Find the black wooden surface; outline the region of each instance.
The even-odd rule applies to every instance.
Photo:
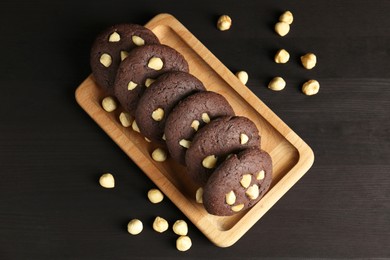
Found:
[[[295,258],[390,258],[390,18],[390,0],[248,1],[18,1],[5,0],[0,5],[0,259],[165,259],[180,258],[199,259],[208,257],[214,259]],[[191,223],[189,233],[194,246],[185,253],[175,250],[175,236],[171,231],[159,235],[150,228],[153,218],[159,214],[172,222],[185,216],[168,200],[155,206],[147,201],[146,192],[154,185],[77,104],[74,98],[74,90],[89,74],[89,48],[96,34],[106,27],[119,22],[145,23],[155,15],[164,12],[173,14],[232,71],[244,69],[251,75],[247,86],[257,95],[313,148],[316,158],[313,167],[249,232],[232,247],[224,249],[213,246]],[[295,16],[291,31],[285,38],[278,37],[271,29],[283,10],[291,10]],[[310,78],[317,79],[321,85],[320,93],[312,97],[304,96],[300,91],[301,83]],[[318,66],[309,72],[299,65],[299,56],[307,52],[315,52],[318,57]],[[98,183],[98,176],[107,171],[113,172],[118,183],[114,190],[102,189]],[[278,74],[286,79],[288,85],[284,91],[277,93],[266,89],[267,82]],[[140,218],[144,223],[144,231],[138,237],[126,233],[126,223],[133,218]],[[220,14],[229,14],[234,21],[231,30],[222,33],[214,27]],[[286,48],[291,53],[291,61],[283,66],[272,61],[273,53],[280,48]]]

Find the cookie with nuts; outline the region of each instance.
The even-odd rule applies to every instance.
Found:
[[[211,214],[221,216],[229,216],[245,210],[251,207],[260,200],[270,187],[272,179],[272,161],[270,155],[266,152],[255,147],[244,150],[237,154],[232,155],[221,164],[210,177],[207,183],[203,188],[203,203],[206,210]]]
[[[185,162],[187,167],[187,171],[194,181],[201,186],[205,185],[207,181],[219,164],[232,154],[240,152],[242,150],[252,147],[260,147],[260,137],[259,132],[255,124],[248,118],[241,116],[223,116],[212,121],[200,129],[195,135],[190,146],[187,151],[185,157]]]
[[[148,87],[153,83],[158,76],[170,71],[178,71],[189,72],[189,66],[183,55],[174,49],[166,45],[145,45],[134,49],[130,52],[125,60],[119,66],[114,87],[115,95],[125,110],[134,116],[138,102],[146,89]]]
[[[90,64],[95,81],[100,87],[104,89],[110,94],[114,94],[114,91],[113,87],[118,67],[121,62],[127,55],[129,51],[138,46],[152,44],[159,44],[159,41],[152,31],[140,25],[134,24],[118,24],[108,28],[99,34],[92,45],[90,56]]]
[[[176,71],[171,71],[159,76],[151,86],[147,88],[138,103],[135,115],[136,120],[138,123],[138,127],[143,135],[152,141],[159,143],[165,143],[164,139],[164,130],[167,118],[174,106],[181,100],[194,93],[206,90],[202,82],[194,76],[186,72]]]
[[[232,108],[226,99],[221,95],[215,92],[209,91],[203,91],[191,95],[176,105],[167,118],[164,131],[166,140],[167,147],[172,158],[184,165],[185,163],[185,155],[196,132],[210,120],[223,116],[234,116],[235,114]]]

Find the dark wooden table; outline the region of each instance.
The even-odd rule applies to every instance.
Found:
[[[0,2],[0,99],[0,259],[168,259],[179,258],[202,259],[306,258],[390,258],[390,0],[300,1],[128,1],[7,1]],[[162,215],[171,222],[185,216],[168,200],[155,206],[148,202],[146,192],[155,186],[142,172],[88,116],[77,104],[74,98],[75,89],[90,74],[89,49],[96,34],[109,25],[121,22],[144,24],[155,15],[164,12],[171,13],[179,20],[232,71],[245,70],[249,73],[248,87],[313,148],[316,158],[312,168],[244,237],[231,247],[223,249],[214,246],[190,223],[189,232],[194,247],[184,253],[176,251],[174,232],[158,234],[151,229],[151,222],[156,215]],[[295,17],[291,31],[285,38],[277,37],[272,28],[283,10],[291,10]],[[322,84],[319,94],[310,98],[300,92],[301,84],[312,77]],[[298,57],[307,52],[315,52],[319,64],[311,71],[301,68]],[[113,190],[102,189],[98,183],[99,175],[108,171],[115,175],[118,186]],[[231,30],[222,33],[215,28],[217,16],[228,13],[234,21]],[[144,231],[138,236],[130,236],[126,230],[127,221],[139,217],[144,223]],[[281,76],[287,80],[287,88],[281,92],[271,92],[266,86],[273,76]],[[278,48],[288,49],[292,58],[286,65],[274,64],[272,57]]]

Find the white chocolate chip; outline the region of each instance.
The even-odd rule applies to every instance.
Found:
[[[311,69],[315,67],[317,62],[317,59],[315,54],[312,53],[308,53],[300,57],[303,67],[307,69]]]
[[[134,219],[130,221],[127,226],[128,233],[132,234],[133,235],[137,235],[141,233],[143,229],[143,225],[141,221],[138,219]]]
[[[120,53],[121,61],[123,61],[126,57],[127,59],[127,57],[129,53],[126,51],[121,51]]]
[[[169,225],[167,221],[164,218],[157,216],[154,221],[153,224],[153,229],[158,232],[161,233],[165,232],[169,227]]]
[[[287,35],[290,29],[290,25],[288,23],[284,22],[279,22],[275,24],[275,28],[276,34],[277,32],[280,36],[284,37],[283,36]]]
[[[183,236],[187,235],[188,231],[188,227],[187,223],[183,220],[178,220],[173,224],[172,228],[175,234],[182,236]]]
[[[245,144],[249,141],[249,137],[247,135],[242,133],[241,135],[240,133],[240,142],[241,144]]]
[[[191,145],[191,141],[190,141],[183,139],[181,140],[180,140],[179,144],[183,147],[188,149],[190,146]]]
[[[233,205],[236,201],[236,196],[233,190],[231,191],[225,195],[225,200],[228,205]]]
[[[100,62],[103,66],[108,67],[112,64],[112,59],[110,55],[106,53],[103,53],[100,58]]]
[[[115,186],[115,180],[112,174],[108,173],[104,173],[99,179],[99,182],[102,187],[107,188],[114,188]]]
[[[251,200],[254,200],[258,198],[259,194],[259,187],[255,184],[253,185],[247,189],[246,194]]]
[[[208,123],[211,121],[209,115],[206,113],[202,113],[201,117],[202,117],[203,122]]]
[[[277,63],[281,63],[283,64],[288,62],[290,57],[290,54],[284,49],[280,49],[276,54],[274,58],[274,61]]]
[[[193,120],[191,124],[191,126],[196,132],[198,130],[200,123],[198,120]]]
[[[241,186],[245,188],[248,188],[250,184],[252,179],[252,175],[250,174],[244,174],[242,177],[241,181],[240,182]]]
[[[284,79],[280,77],[277,77],[273,78],[270,82],[268,86],[269,89],[276,91],[280,91],[284,89],[286,85],[286,83]]]
[[[137,83],[136,83],[132,81],[131,80],[128,84],[128,89],[129,91],[135,89],[137,87]]]
[[[232,211],[237,212],[241,211],[244,207],[244,204],[237,204],[239,205],[232,206],[231,209]]]
[[[122,125],[123,126],[127,128],[127,127],[131,126],[132,122],[132,118],[130,114],[126,112],[121,112],[119,116],[119,119]]]
[[[249,77],[247,72],[243,71],[239,71],[235,74],[238,79],[245,85],[248,81]]]
[[[149,190],[147,195],[149,200],[151,201],[149,202],[155,203],[153,204],[159,203],[164,199],[164,195],[163,194],[160,190],[156,189],[153,189]]]
[[[116,110],[117,106],[117,104],[114,98],[110,96],[106,97],[102,100],[102,106],[104,110],[108,112],[112,112],[112,111]]]
[[[263,170],[259,171],[259,172],[256,177],[257,180],[261,180],[264,179],[265,175],[265,174],[264,170]]]
[[[199,203],[203,203],[203,188],[201,187],[197,189],[196,194],[196,202]]]
[[[143,40],[141,37],[140,37],[136,35],[133,35],[132,38],[133,43],[138,46],[141,46],[145,44],[144,38]]]
[[[302,91],[304,94],[309,96],[314,95],[318,93],[320,88],[319,82],[315,80],[310,80],[306,82],[305,82],[302,87]]]
[[[144,138],[146,142],[151,143],[151,140],[146,137]]]
[[[109,37],[109,42],[119,42],[120,40],[120,36],[117,32],[113,32]]]
[[[192,245],[192,243],[191,239],[187,236],[180,236],[176,241],[176,246],[177,250],[182,251],[186,251],[190,249]]]
[[[155,79],[147,78],[145,81],[145,87],[149,87],[154,81],[155,83]]]
[[[156,121],[161,121],[163,119],[164,115],[164,110],[162,108],[158,108],[152,112],[152,118]]]
[[[140,133],[140,130],[137,124],[136,120],[134,120],[132,124],[132,129],[136,132]]]
[[[223,15],[221,16],[220,16],[217,22],[217,28],[222,31],[229,30],[232,24],[232,19],[227,15]]]
[[[217,157],[214,155],[210,155],[206,157],[205,157],[202,162],[203,167],[208,168],[206,169],[211,169],[215,167],[217,162]]]
[[[162,69],[164,64],[163,63],[162,59],[157,57],[152,57],[148,62],[147,66],[152,69],[155,70],[160,70]]]
[[[166,141],[166,137],[165,132],[162,137],[162,140]]]
[[[152,157],[155,161],[160,162],[162,162],[166,160],[167,159],[167,155],[166,151],[160,148],[155,149],[152,153]]]
[[[281,22],[284,22],[288,24],[292,24],[293,20],[293,14],[289,11],[285,11],[279,18],[280,23]]]

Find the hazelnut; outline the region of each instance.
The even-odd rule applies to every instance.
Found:
[[[188,231],[188,227],[187,223],[183,220],[177,220],[173,225],[172,230],[173,228],[174,233],[178,235],[183,236],[187,235]]]
[[[164,195],[163,194],[160,190],[156,189],[153,189],[149,190],[147,195],[149,200],[151,201],[149,202],[155,203],[153,204],[159,203],[164,199]]]
[[[158,57],[152,57],[148,62],[147,66],[152,69],[155,70],[160,70],[162,69],[164,64],[163,63],[162,59]]]
[[[166,160],[167,159],[167,155],[166,151],[160,148],[155,149],[152,153],[152,157],[155,161],[160,162],[162,162]]]
[[[132,122],[132,118],[130,114],[126,112],[121,112],[119,116],[119,119],[122,125],[122,126],[127,128],[127,127],[131,126]]]
[[[249,79],[248,73],[244,71],[239,71],[235,74],[236,76],[244,85],[248,82],[248,77]]]
[[[120,36],[117,32],[113,32],[109,37],[109,42],[119,42],[120,40]]]
[[[202,116],[202,121],[206,123],[209,123],[211,121],[209,115],[206,113],[202,113],[201,118]]]
[[[240,134],[240,144],[245,144],[249,141],[249,137],[245,134],[241,133],[243,134]]]
[[[301,56],[301,62],[304,68],[309,69],[311,69],[315,67],[317,62],[317,59],[315,54],[311,53],[304,54],[306,55]]]
[[[318,93],[320,88],[319,82],[315,80],[310,80],[306,82],[305,82],[302,87],[302,91],[304,94],[309,96],[314,95]]]
[[[283,37],[283,36],[287,35],[290,29],[290,25],[288,23],[284,22],[279,22],[275,24],[275,28],[274,28],[276,33]]]
[[[127,226],[128,233],[132,234],[133,235],[137,235],[142,232],[143,228],[143,226],[142,222],[138,219],[134,219],[130,221]]]
[[[273,78],[270,82],[268,86],[268,88],[275,91],[279,91],[284,89],[286,85],[286,83],[284,79],[280,77],[277,77]]]
[[[231,209],[232,211],[237,212],[241,211],[244,207],[244,204],[237,204],[239,205],[232,206]]]
[[[112,112],[112,111],[116,110],[117,106],[117,104],[114,98],[110,96],[106,97],[102,100],[102,106],[104,110],[108,112]]]
[[[203,188],[201,187],[197,189],[196,194],[196,202],[199,203],[203,203]]]
[[[162,108],[158,108],[152,112],[152,118],[156,121],[161,121],[163,119],[164,115],[164,110]]]
[[[100,58],[100,62],[103,66],[108,67],[111,65],[112,61],[112,59],[110,55],[106,53],[103,53]]]
[[[256,177],[257,180],[261,180],[264,179],[265,175],[265,174],[264,170],[263,170],[259,171],[259,172]]]
[[[149,87],[155,80],[155,79],[148,78],[146,79],[144,85],[145,83],[145,87]]]
[[[259,194],[259,187],[255,184],[253,185],[247,189],[246,194],[251,200],[254,200],[258,198]]]
[[[186,251],[190,249],[192,245],[192,243],[191,239],[187,236],[180,236],[176,241],[176,248],[180,251]]]
[[[240,183],[242,187],[247,188],[248,188],[252,180],[252,175],[250,174],[244,174],[241,179]]]
[[[208,168],[206,169],[211,169],[215,167],[217,162],[217,157],[215,155],[211,155],[206,157],[205,157],[202,162],[203,167]]]
[[[290,11],[286,11],[279,17],[279,21],[282,22],[284,22],[290,25],[292,24],[293,20],[293,15]]]
[[[196,132],[198,130],[200,123],[198,120],[194,120],[191,124],[191,126]]]
[[[154,221],[153,224],[153,229],[158,232],[161,233],[165,232],[169,227],[169,225],[167,221],[164,218],[157,216]]]
[[[217,22],[217,28],[221,31],[229,30],[232,24],[232,19],[227,15],[223,15],[221,16],[220,16]]]
[[[191,141],[190,141],[183,139],[181,140],[180,140],[179,144],[183,147],[188,149],[190,146],[191,145]]]
[[[141,46],[145,44],[145,41],[140,37],[136,35],[133,35],[132,38],[133,43],[138,46]]]
[[[108,173],[104,173],[99,179],[99,182],[102,187],[107,188],[114,188],[115,186],[115,180],[112,174]]]
[[[284,49],[280,49],[276,54],[274,59],[276,63],[283,63],[283,64],[288,62],[290,57],[290,54]]]
[[[140,130],[137,124],[136,120],[135,119],[132,123],[132,129],[136,132],[140,133]]]
[[[236,200],[236,196],[233,190],[231,191],[225,195],[225,201],[228,205],[232,205],[234,204]]]
[[[126,51],[121,51],[120,53],[121,61],[123,61],[126,57],[127,59],[127,57],[129,53]]]

